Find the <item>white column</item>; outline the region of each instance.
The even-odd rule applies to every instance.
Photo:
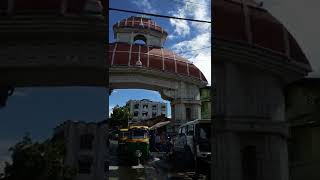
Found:
[[[214,66],[215,77],[217,89],[217,99],[216,112],[223,116],[217,118],[216,121],[215,137],[217,142],[214,149],[217,153],[212,156],[217,156],[216,163],[213,167],[214,176],[216,180],[244,180],[242,176],[243,172],[241,154],[241,150],[247,146],[253,146],[257,149],[257,153],[259,166],[256,173],[257,175],[256,179],[288,180],[288,174],[287,141],[283,136],[285,136],[286,127],[282,127],[280,123],[285,121],[284,112],[285,112],[284,105],[283,84],[278,78],[269,72],[241,65],[224,62],[224,64]],[[279,133],[275,133],[272,129],[281,129]],[[270,123],[271,129],[265,126],[266,123]]]

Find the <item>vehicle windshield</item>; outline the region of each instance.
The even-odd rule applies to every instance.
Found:
[[[196,129],[198,142],[200,150],[201,151],[211,151],[210,145],[211,141],[210,142],[211,134],[211,129],[210,124],[197,124]]]
[[[138,139],[147,138],[148,136],[148,131],[144,129],[133,129],[131,130],[130,131],[130,138],[133,138]]]

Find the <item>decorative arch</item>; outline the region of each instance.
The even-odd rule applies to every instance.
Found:
[[[147,39],[144,35],[140,34],[138,34],[134,36],[133,41],[135,45],[136,43],[134,42],[139,41],[143,41],[145,45],[146,44],[147,46]]]

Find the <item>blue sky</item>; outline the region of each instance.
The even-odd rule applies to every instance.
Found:
[[[1,123],[0,130],[0,173],[3,166],[3,162],[10,159],[8,148],[13,145],[23,137],[27,132],[30,133],[32,138],[38,141],[51,137],[53,133],[53,128],[64,121],[69,119],[73,120],[98,122],[104,119],[107,113],[107,94],[105,88],[89,87],[57,87],[43,88],[38,87],[34,88],[20,88],[16,89],[13,96],[9,97],[6,107],[0,109],[0,119]]]
[[[164,47],[173,51],[193,62],[204,74],[209,82],[211,81],[211,29],[210,24],[200,23],[193,23],[181,20],[172,20],[163,18],[148,16],[154,21],[165,29],[168,33],[168,37],[165,43]],[[109,7],[144,12],[181,17],[211,21],[211,8],[210,0],[187,1],[179,0],[120,0],[109,0]],[[125,105],[126,102],[131,99],[142,99],[146,98],[155,101],[163,101],[158,92],[146,90],[133,90],[117,89],[116,92],[112,93],[109,100],[109,110],[112,111],[112,108],[116,105]],[[112,30],[112,26],[121,20],[131,16],[137,15],[138,14],[110,11],[109,16],[109,41],[114,43],[114,35]],[[170,106],[168,101],[164,101],[168,104],[168,114],[171,114]]]

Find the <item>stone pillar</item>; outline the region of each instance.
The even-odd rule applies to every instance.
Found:
[[[172,123],[176,131],[181,124],[186,123],[189,119],[189,121],[202,118],[201,117],[201,109],[200,92],[200,88],[197,86],[193,84],[189,84],[184,82],[178,82],[175,87],[177,89],[161,89],[160,93],[163,99],[166,99],[171,101],[172,114]],[[187,118],[187,109],[190,109],[190,113],[189,118]]]
[[[176,130],[179,126],[180,125],[185,122],[186,116],[186,112],[185,108],[186,110],[185,104],[181,103],[177,103],[173,102],[172,103],[174,107],[174,111],[175,109],[174,114],[173,125]]]
[[[216,64],[213,70],[216,83],[217,100],[215,106],[216,116],[213,142],[213,175],[215,180],[249,180],[253,179],[266,180],[288,180],[288,163],[287,144],[288,128],[285,122],[284,111],[285,113],[284,105],[283,82],[277,77],[267,71],[263,71],[243,65],[224,62],[223,64]]]

